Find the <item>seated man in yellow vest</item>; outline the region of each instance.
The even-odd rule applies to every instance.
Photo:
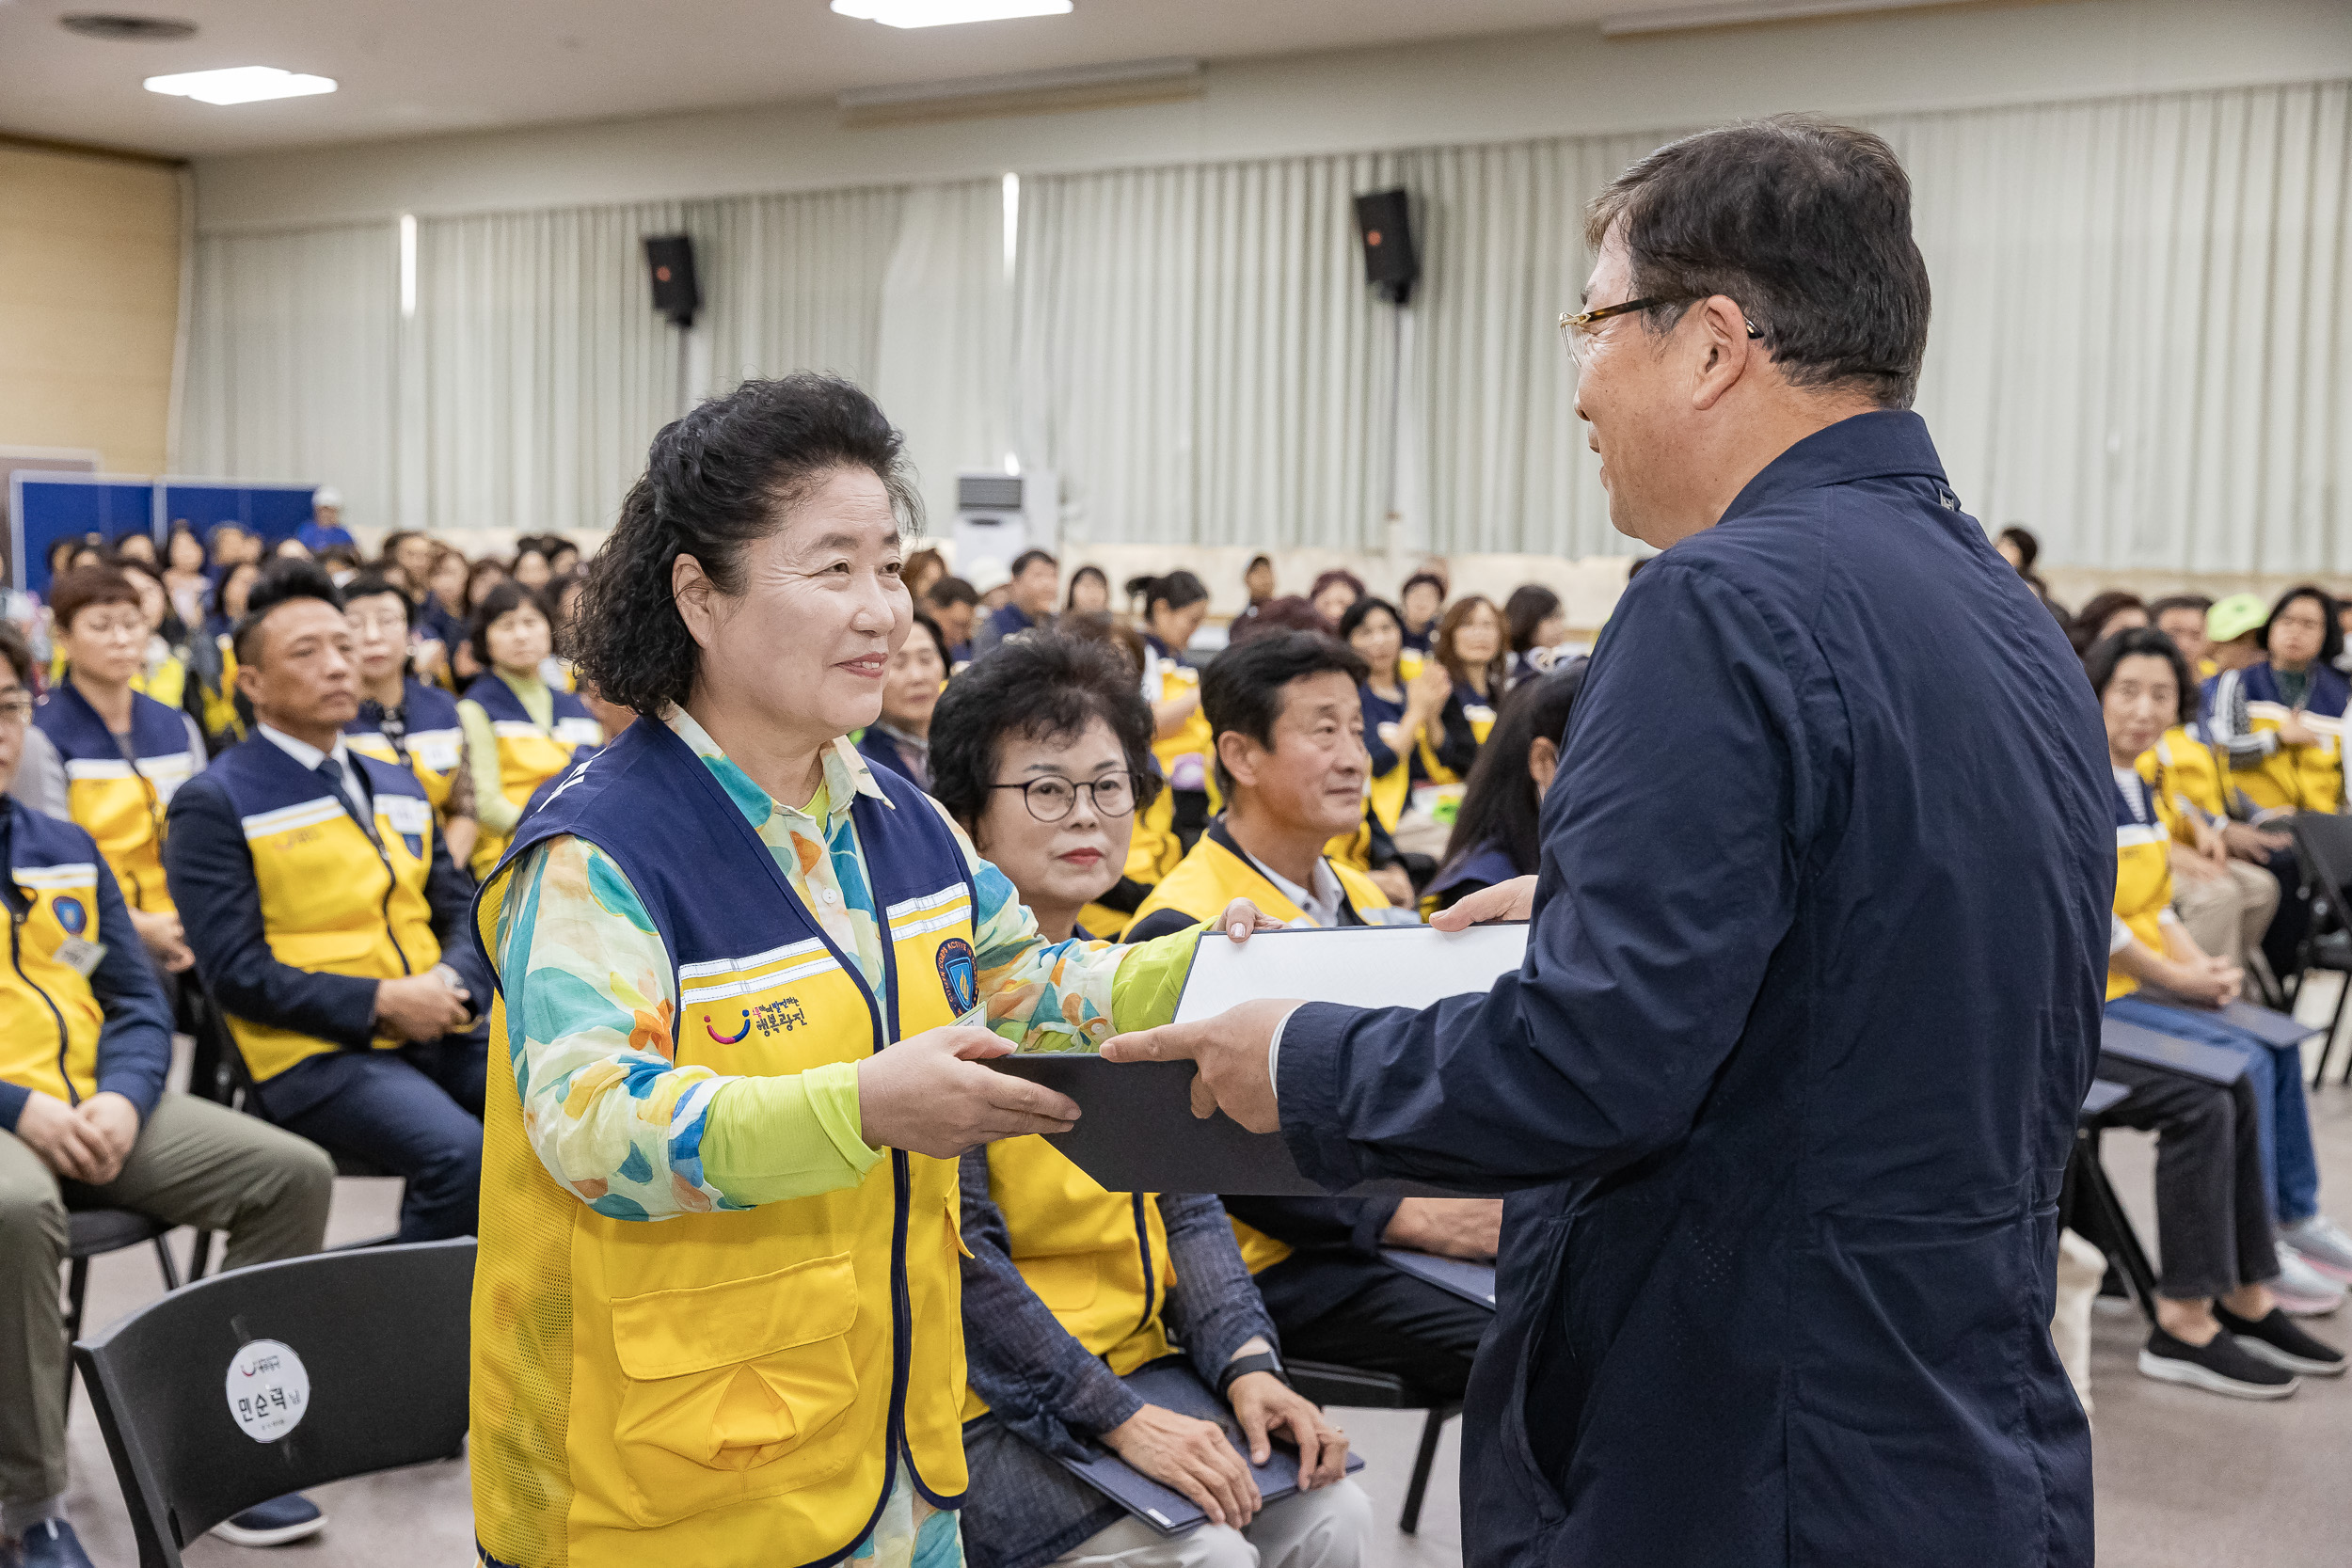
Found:
[[[0,796],[0,888],[12,924],[12,962],[0,968],[0,1560],[62,1568],[89,1568],[63,1508],[67,1479],[67,1362],[57,1288],[71,1209],[128,1208],[173,1223],[227,1230],[230,1269],[306,1253],[319,1246],[327,1215],[334,1167],[319,1148],[252,1118],[163,1088],[171,1053],[169,1009],[115,879],[87,830]],[[14,626],[0,623],[0,790],[11,783],[29,729],[31,653]],[[315,1532],[325,1519],[310,1503],[290,1495],[226,1521],[219,1532],[243,1544],[275,1544]]]
[[[1225,810],[1140,908],[1125,940],[1138,942],[1216,917],[1235,897],[1248,897],[1272,917],[1322,927],[1411,923],[1363,873],[1323,853],[1329,839],[1360,824],[1369,767],[1359,689],[1367,667],[1347,646],[1315,632],[1286,632],[1252,639],[1219,655],[1203,675],[1202,695]],[[1226,1200],[1242,1249],[1290,1354],[1390,1372],[1404,1379],[1415,1397],[1435,1404],[1459,1402],[1480,1337],[1493,1313],[1379,1261],[1383,1245],[1480,1259],[1495,1255],[1502,1204],[1493,1199],[1232,1197]]]
[[[166,864],[203,977],[225,1013],[268,1119],[407,1180],[399,1240],[422,1241],[472,1233],[478,1212],[485,1044],[475,1017],[491,983],[465,927],[472,890],[442,843],[425,789],[411,769],[350,750],[342,734],[359,703],[355,639],[328,578],[314,562],[275,562],[255,586],[236,635],[239,687],[255,712],[255,734],[223,754],[172,802]]]

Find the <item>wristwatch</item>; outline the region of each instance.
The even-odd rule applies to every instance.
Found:
[[[1231,1385],[1241,1376],[1257,1372],[1269,1372],[1288,1386],[1289,1381],[1278,1354],[1269,1350],[1235,1358],[1228,1363],[1219,1375],[1216,1389],[1219,1400],[1227,1400]]]

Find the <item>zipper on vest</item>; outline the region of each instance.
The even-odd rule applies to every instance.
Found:
[[[49,1009],[56,1025],[58,1039],[57,1065],[60,1080],[66,1090],[69,1104],[79,1105],[79,1097],[68,1069],[70,1048],[69,1032],[61,1012],[45,990],[31,980],[23,968],[21,957],[21,932],[26,917],[10,908],[10,958],[15,973],[27,988],[39,995]]]
[[[397,877],[390,864],[387,851],[372,827],[372,823],[361,825],[364,837],[368,839],[388,877],[388,887],[380,907],[380,915],[388,938],[400,962],[405,975],[414,974],[413,968],[398,940],[389,913],[389,905],[397,892]],[[428,827],[427,847],[429,852],[429,836],[432,830]],[[372,811],[373,798],[371,794],[370,806]]]
[[[1154,1276],[1149,1243],[1148,1224],[1144,1205],[1148,1201],[1146,1194],[1135,1193],[1131,1195],[1135,1226],[1143,1280],[1143,1308],[1136,1328],[1138,1334],[1148,1327],[1155,1315],[1154,1299]]]

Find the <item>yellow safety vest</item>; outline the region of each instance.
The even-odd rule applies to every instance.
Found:
[[[508,975],[492,1008],[481,1234],[473,1306],[472,1459],[477,1539],[495,1560],[526,1568],[780,1568],[837,1559],[864,1535],[883,1495],[890,1452],[902,1445],[931,1494],[955,1498],[968,1483],[961,1435],[965,1373],[961,1301],[961,1240],[957,1162],[893,1152],[851,1188],[744,1209],[699,1210],[654,1223],[599,1212],[596,1186],[559,1187],[532,1148],[510,1062],[522,1051],[507,1010]],[[675,874],[616,855],[639,898],[671,936],[679,1012],[659,1022],[657,1049],[678,1064],[725,1075],[787,1075],[872,1053],[878,1025],[861,985],[818,937],[732,957],[694,958],[694,946],[742,934],[734,873],[712,862]],[[892,957],[900,1038],[954,1022],[945,978],[972,960],[973,908],[959,855],[936,892],[895,899],[880,911]],[[670,801],[671,818],[629,847],[650,857],[713,808],[675,770],[644,788]],[[880,899],[891,896],[879,866],[927,804],[904,783],[891,832],[860,833]],[[501,907],[514,886],[511,860],[485,886],[475,915],[484,946],[495,952]],[[625,763],[658,743],[685,749],[662,725],[635,724],[610,756]],[[582,803],[559,796],[527,833],[571,832]],[[942,825],[928,854],[956,852]],[[611,814],[641,819],[643,800]]]
[[[1136,912],[1136,922],[1162,909],[1173,909],[1198,921],[1214,921],[1234,898],[1248,897],[1262,911],[1288,923],[1308,918],[1304,912],[1247,860],[1216,841],[1220,828],[1212,828]],[[1233,1218],[1232,1224],[1248,1270],[1254,1275],[1290,1256],[1292,1247]],[[1359,913],[1391,907],[1390,900],[1360,869],[1327,857],[1349,904]]]
[[[324,796],[240,817],[252,861],[266,942],[275,958],[292,968],[363,978],[389,979],[428,972],[442,956],[426,892],[436,824],[430,806],[422,799],[378,788],[373,806],[381,852],[337,800]],[[336,1043],[228,1013],[228,1022],[250,1073],[264,1083],[310,1057],[342,1049]],[[235,800],[244,770],[231,752],[217,765]],[[406,1042],[387,1034],[373,1041],[376,1049],[396,1049]],[[273,745],[259,736],[239,748]]]
[[[2137,803],[2125,800],[2120,785],[2116,791],[2117,814],[2116,838],[2118,871],[2113,909],[2135,937],[2160,955],[2167,950],[2161,927],[2163,912],[2169,908],[2172,890],[2169,864],[2170,835],[2154,815],[2146,790]],[[2139,982],[2110,962],[2106,993],[2109,1001],[2137,990]],[[2147,820],[2132,808],[2137,803],[2147,815]]]
[[[9,964],[0,972],[0,1080],[76,1103],[97,1091],[97,1044],[104,1015],[87,977],[55,956],[69,936],[98,942],[97,861],[87,859],[8,868],[14,884],[30,908],[23,920],[10,920]],[[30,808],[18,808],[19,836]]]
[[[987,1149],[991,1196],[1004,1216],[1009,1255],[1023,1277],[1067,1331],[1120,1377],[1172,1352],[1161,1315],[1172,1275],[1165,1223],[1154,1194],[1108,1193],[1041,1136],[1029,1135],[993,1143]],[[961,1415],[967,1422],[989,1409],[976,1389],[967,1387]]]

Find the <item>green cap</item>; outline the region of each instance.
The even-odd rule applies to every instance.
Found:
[[[2254,594],[2238,594],[2224,597],[2214,603],[2206,614],[2206,635],[2216,643],[2232,641],[2262,626],[2269,617],[2268,606]]]

